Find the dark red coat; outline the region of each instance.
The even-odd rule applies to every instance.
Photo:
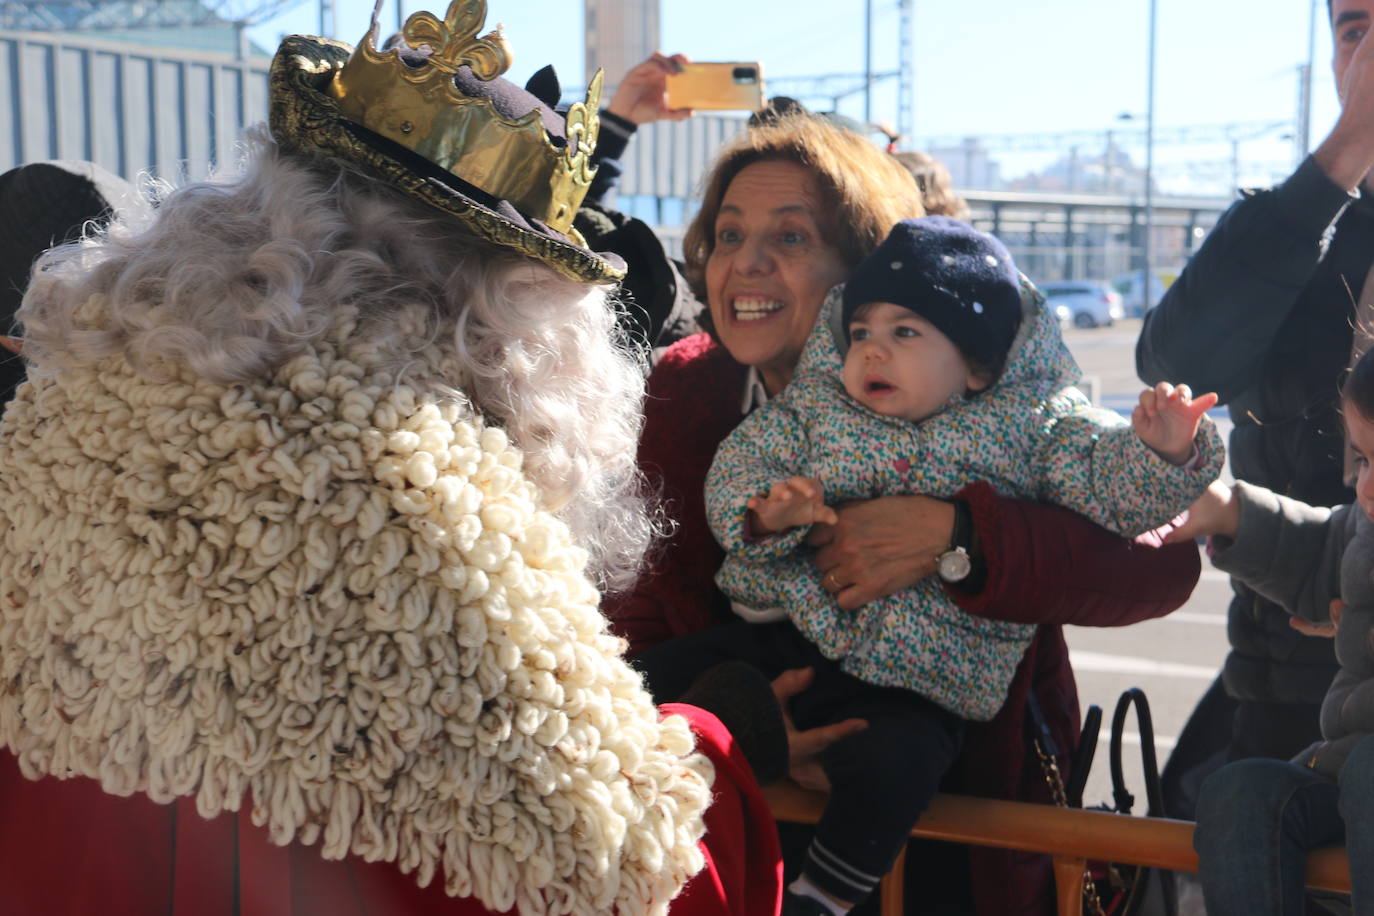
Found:
[[[984,589],[971,597],[951,587],[950,594],[968,612],[1002,620],[1042,624],[1018,669],[1002,711],[989,723],[972,723],[952,781],[960,791],[987,797],[1052,802],[1031,743],[1027,700],[1033,688],[1067,769],[1067,755],[1076,744],[1080,721],[1076,687],[1060,625],[1119,626],[1168,614],[1189,598],[1201,568],[1194,546],[1163,547],[1156,533],[1128,541],[1061,507],[1001,498],[986,484],[973,484],[959,494],[970,503],[989,572]],[[634,652],[730,618],[728,603],[712,583],[723,556],[706,523],[703,488],[716,447],[742,419],[741,404],[747,371],[703,333],[680,341],[667,350],[650,377],[645,426],[639,451],[640,466],[665,499],[678,528],[633,592],[607,600],[604,608]],[[1051,874],[1046,856],[978,848],[970,851],[980,914],[1037,914],[1054,912]]]
[[[141,795],[124,798],[106,794],[93,779],[23,779],[14,756],[0,749],[0,912],[8,916],[146,916],[377,916],[488,916],[489,911],[474,901],[447,897],[439,876],[425,889],[389,862],[369,863],[355,857],[327,862],[316,847],[272,845],[265,829],[251,824],[248,799],[239,813],[206,820],[197,815],[192,797],[162,806]],[[701,844],[709,862],[672,904],[672,916],[756,916],[778,912],[783,888],[777,833],[749,766],[723,725],[710,712],[670,703],[663,712],[686,715],[698,737],[698,747],[714,764],[713,803],[706,813],[707,834]]]

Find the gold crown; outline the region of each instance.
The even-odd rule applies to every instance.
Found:
[[[595,74],[584,101],[572,105],[566,117],[566,144],[561,148],[549,137],[537,108],[513,120],[500,114],[490,99],[465,95],[453,81],[458,68],[466,65],[479,80],[490,81],[508,70],[512,54],[500,29],[478,38],[486,17],[486,0],[453,0],[443,20],[426,11],[410,15],[401,35],[411,49],[429,48],[424,67],[408,67],[397,50],[377,51],[378,20],[376,10],[369,31],[327,88],[345,117],[419,155],[493,197],[509,201],[527,216],[539,220],[560,233],[570,234],[572,222],[596,171],[589,161],[598,136],[602,73]]]

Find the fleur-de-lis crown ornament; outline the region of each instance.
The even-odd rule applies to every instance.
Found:
[[[571,224],[596,172],[591,160],[597,137],[602,74],[595,75],[583,101],[573,104],[565,116],[553,110],[553,100],[545,101],[503,78],[513,57],[500,28],[481,36],[487,14],[487,0],[453,0],[442,20],[428,11],[411,14],[393,47],[378,51],[380,1],[369,29],[356,49],[326,39],[292,36],[283,40],[272,66],[271,132],[283,148],[334,156],[454,216],[487,241],[517,249],[579,279],[606,280],[620,277],[620,267],[588,251]]]

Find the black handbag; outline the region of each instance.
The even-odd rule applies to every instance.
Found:
[[[1178,916],[1177,893],[1173,873],[1150,867],[1119,863],[1091,861],[1084,874],[1084,911],[1092,916]],[[1164,817],[1164,809],[1149,704],[1141,688],[1130,688],[1121,694],[1112,717],[1109,750],[1113,800],[1111,804],[1099,804],[1092,809],[1130,815],[1136,798],[1126,789],[1122,761],[1123,731],[1130,708],[1134,705],[1141,747],[1148,816]],[[1087,710],[1078,746],[1071,759],[1070,780],[1064,784],[1051,756],[1044,753],[1037,741],[1037,749],[1057,804],[1081,809],[1083,792],[1095,753],[1102,714],[1101,708],[1093,704]]]

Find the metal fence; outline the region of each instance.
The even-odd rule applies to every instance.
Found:
[[[1031,193],[999,191],[966,192],[974,224],[1003,238],[1026,273],[1041,281],[1088,278],[1107,279],[1140,267],[1145,226],[1142,201],[1127,195]],[[660,123],[642,127],[626,153],[626,169],[615,205],[655,226],[670,253],[680,255],[681,236],[697,205],[705,176],[722,145],[746,127],[743,119],[700,115],[683,123]],[[1153,243],[1155,266],[1172,273],[1181,267],[1230,201],[1224,197],[1161,197],[1155,199]]]
[[[695,211],[700,196],[702,182],[723,145],[745,128],[745,119],[699,115],[683,122],[661,122],[641,127],[626,152],[625,169],[614,206],[655,226],[670,255],[679,256],[683,230]]]
[[[661,122],[641,127],[627,152],[621,193],[627,195],[685,199],[695,199],[700,193],[699,183],[724,143],[742,131],[746,125],[744,119],[715,116],[697,116],[681,123]]]
[[[244,127],[266,119],[268,58],[237,60],[228,55],[182,52],[44,33],[0,31],[0,172],[29,161],[52,159],[89,160],[131,181],[144,172],[166,179],[203,178],[214,164],[232,161]]]
[[[974,191],[966,193],[974,225],[998,236],[1007,245],[1022,271],[1038,282],[1085,279],[1107,280],[1143,267],[1145,228],[1144,202],[1132,196],[996,191]],[[1152,268],[1171,277],[1182,268],[1232,200],[1225,197],[1192,197],[1160,196],[1153,203]]]

